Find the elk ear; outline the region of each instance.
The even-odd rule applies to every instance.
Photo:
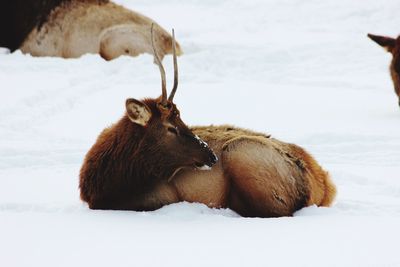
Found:
[[[374,35],[372,34],[368,34],[368,37],[375,42],[384,48],[386,51],[391,52],[395,46],[396,44],[396,39],[390,37]]]
[[[150,119],[152,115],[150,108],[144,103],[135,99],[127,99],[126,102],[126,108],[127,114],[130,120],[133,122],[142,126],[146,125]]]

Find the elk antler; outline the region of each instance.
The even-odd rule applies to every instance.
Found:
[[[172,42],[173,54],[174,72],[174,83],[173,88],[169,96],[168,100],[172,102],[173,99],[177,89],[178,83],[178,69],[177,62],[176,49],[175,38],[174,29],[172,29]]]
[[[154,35],[153,33],[154,23],[152,23],[151,28],[151,40],[153,51],[154,56],[157,64],[159,68],[161,76],[162,88],[162,98],[161,102],[162,106],[166,107],[167,105],[167,97],[166,80],[165,71],[163,66],[162,65],[160,58],[159,58],[155,48],[154,41]]]

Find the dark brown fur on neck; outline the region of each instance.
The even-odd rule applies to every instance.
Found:
[[[158,99],[146,99],[142,101],[150,110],[152,116],[146,125],[142,126],[132,122],[126,113],[116,124],[102,131],[94,145],[87,154],[80,172],[80,179],[81,199],[89,203],[90,208],[98,209],[126,209],[145,210],[153,208],[146,205],[141,205],[131,199],[138,198],[154,189],[158,184],[167,182],[179,168],[193,167],[192,158],[202,162],[201,156],[205,154],[203,162],[208,163],[208,154],[212,153],[208,148],[200,146],[198,141],[191,131],[179,118],[179,112],[172,103],[168,110],[160,107]],[[175,133],[168,133],[170,127],[175,127],[179,133],[180,139],[176,142]],[[186,160],[182,155],[188,156]]]

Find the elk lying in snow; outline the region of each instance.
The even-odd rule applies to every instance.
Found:
[[[308,153],[296,145],[282,142],[264,134],[229,126],[209,126],[188,128],[180,117],[180,113],[173,101],[178,82],[176,57],[174,53],[174,86],[168,98],[166,89],[165,72],[155,50],[154,56],[160,69],[162,80],[162,95],[156,99],[145,99],[141,101],[129,98],[126,102],[126,114],[114,125],[104,130],[86,156],[80,172],[80,189],[81,199],[87,202],[91,209],[110,209],[144,211],[157,209],[168,204],[183,201],[204,203],[210,207],[231,208],[242,216],[263,217],[290,216],[297,210],[308,205],[329,206],[335,197],[336,189],[328,175]]]
[[[151,39],[149,33],[150,26],[156,22],[149,18],[107,0],[5,0],[0,11],[0,46],[7,47],[12,51],[20,48],[24,53],[28,53],[34,56],[54,56],[68,58],[75,58],[87,53],[99,53],[105,60],[110,60],[122,55],[136,56],[142,53],[152,53]],[[162,60],[165,54],[172,53],[171,40],[171,35],[158,25],[155,29],[156,49]],[[177,54],[181,55],[181,49],[177,43]]]
[[[372,34],[368,34],[368,37],[375,42],[381,46],[387,51],[391,53],[393,57],[390,66],[390,72],[394,86],[394,88],[395,92],[398,97],[398,103],[400,107],[400,36],[396,39],[390,37],[374,35]]]

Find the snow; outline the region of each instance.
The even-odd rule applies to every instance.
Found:
[[[240,218],[233,211],[210,209],[201,204],[177,203],[153,212],[93,211],[79,200],[78,174],[84,156],[102,129],[119,119],[123,113],[125,98],[157,97],[161,92],[159,72],[150,55],[133,58],[123,57],[107,63],[96,55],[86,55],[79,59],[35,58],[17,51],[11,54],[4,48],[0,52],[0,266],[391,266],[400,266],[398,245],[400,238],[400,112],[388,70],[390,55],[366,38],[367,32],[394,36],[398,34],[400,3],[390,0],[341,0],[311,1],[289,0],[172,1],[117,0],[122,4],[155,19],[168,30],[174,27],[177,38],[186,53],[179,58],[180,82],[175,99],[184,121],[190,125],[231,124],[269,133],[274,137],[303,146],[329,171],[338,188],[337,200],[332,208],[308,207],[297,212],[293,218]],[[164,61],[170,87],[172,82],[172,58],[167,56]]]

